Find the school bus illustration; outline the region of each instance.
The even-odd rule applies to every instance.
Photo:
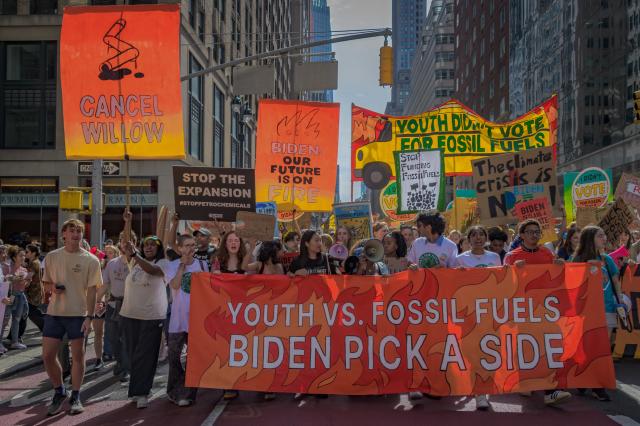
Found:
[[[395,169],[394,156],[393,152],[400,149],[392,139],[392,123],[388,120],[379,117],[380,122],[378,126],[380,130],[376,132],[376,140],[365,144],[356,148],[353,174],[357,178],[361,178],[367,187],[377,190],[384,188],[395,174]]]

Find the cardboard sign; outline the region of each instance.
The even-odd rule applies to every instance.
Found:
[[[586,208],[581,208],[576,211],[576,216],[575,220],[576,224],[579,228],[583,228],[589,225],[598,225],[604,217],[608,211],[608,207],[595,208],[591,208],[585,207]]]
[[[210,221],[214,219],[232,222],[236,220],[236,212],[241,211],[255,212],[255,177],[253,169],[217,168],[178,166],[173,166],[175,209],[182,220],[197,220]]]
[[[303,232],[308,229],[312,229],[312,213],[306,212],[308,213],[296,214],[297,219],[295,220],[282,221],[278,218],[277,225],[281,235],[283,235],[290,231],[298,231]]]
[[[640,210],[640,178],[630,174],[623,173],[618,183],[615,193],[615,198],[617,199],[622,198],[629,206]]]
[[[452,202],[452,208],[443,213],[448,213],[445,217],[450,230],[457,230],[463,233],[472,225],[476,223],[477,219],[477,199],[475,198],[456,197]]]
[[[612,173],[611,169],[604,170],[596,167],[590,167],[580,172],[566,172],[563,178],[564,182],[564,199],[566,219],[568,223],[575,220],[577,210],[585,207],[592,208],[597,208],[606,206],[607,202],[613,201],[612,177]]]
[[[350,230],[354,241],[372,238],[373,234],[372,228],[373,222],[372,220],[370,204],[366,202],[359,202],[357,203],[347,203],[335,204],[333,207],[337,227],[344,226]]]
[[[615,387],[616,383],[603,306],[602,271],[591,273],[591,264],[568,263],[564,265],[527,265],[517,271],[503,268],[438,269],[406,271],[389,276],[311,275],[303,279],[277,275],[225,275],[205,273],[192,273],[190,320],[186,385],[191,387],[271,392],[300,392],[312,394],[379,395],[420,391],[439,396],[494,394],[555,389]]]
[[[276,220],[275,216],[244,211],[239,211],[236,216],[236,223],[235,230],[238,235],[243,238],[254,238],[259,241],[269,241],[273,239],[274,231],[276,224]]]
[[[330,211],[335,193],[337,168],[339,104],[260,99],[258,110],[258,128],[256,144],[256,179],[257,201],[264,202],[273,201],[277,203],[279,209],[282,204],[289,206],[283,210],[303,212],[313,212]]]
[[[550,198],[552,207],[558,213],[560,201],[557,188],[556,169],[553,147],[544,147],[512,154],[506,154],[488,157],[473,161],[473,180],[474,188],[477,192],[478,206],[482,223],[488,226],[499,225],[517,221],[516,217],[512,215],[512,210],[518,200],[516,196],[510,188],[523,185],[538,185],[521,191],[523,196],[526,192],[537,193]]]
[[[521,222],[527,219],[534,219],[540,222],[542,234],[540,242],[543,243],[557,241],[557,236],[554,229],[553,217],[550,204],[548,198],[537,198],[517,203],[515,207],[515,213],[519,221]]]
[[[445,185],[444,162],[441,150],[417,150],[413,151],[394,151],[397,175],[397,189],[398,201],[397,212],[401,214],[438,209],[442,210],[444,206],[444,189]]]
[[[256,202],[256,213],[266,215],[270,215],[274,216],[275,220],[273,234],[274,238],[278,238],[277,217],[278,215],[276,203],[272,202]]]
[[[623,199],[618,199],[609,209],[598,225],[603,229],[607,236],[608,241],[613,243],[617,242],[621,233],[626,232],[628,227],[634,220],[634,215]]]
[[[182,91],[180,81],[180,4],[165,4],[160,5],[64,7],[60,44],[60,73],[66,158],[71,159],[120,159],[126,156],[132,159],[180,159],[185,157],[184,144]]]

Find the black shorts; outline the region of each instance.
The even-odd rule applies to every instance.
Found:
[[[47,337],[62,340],[66,334],[69,340],[84,338],[84,334],[81,330],[85,317],[75,317],[57,316],[45,315],[44,318],[43,337]]]

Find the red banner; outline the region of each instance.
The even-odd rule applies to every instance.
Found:
[[[634,330],[631,333],[619,328],[616,333],[616,338],[613,353],[614,358],[618,358],[629,355],[636,359],[640,359],[640,314],[638,307],[640,300],[640,267],[634,265],[626,268],[622,281],[622,291],[629,296],[632,304],[631,318]]]
[[[266,275],[241,276],[200,273],[193,275],[187,381],[188,386],[244,390],[357,395],[399,393],[418,390],[440,396],[507,393],[558,388],[585,388],[616,387],[605,321],[600,270],[583,264],[569,264],[565,266],[548,265],[460,270],[451,269],[408,271],[388,277],[334,276],[314,276],[294,278]]]

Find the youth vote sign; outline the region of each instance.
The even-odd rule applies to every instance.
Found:
[[[219,168],[195,167],[173,166],[175,210],[182,220],[200,220],[205,221],[218,220],[228,222],[236,221],[236,212],[241,211],[255,211],[255,178],[254,169]]]
[[[157,159],[184,158],[184,137],[182,117],[179,46],[180,4],[160,5],[65,7],[60,40],[60,69],[66,157],[76,159],[115,159],[128,157],[134,159]]]
[[[257,201],[262,202],[275,201],[279,210],[303,212],[331,211],[335,190],[337,167],[339,104],[273,100],[260,100],[259,105],[257,143],[256,141],[256,179]]]
[[[389,277],[355,276],[312,276],[297,278],[269,275],[217,275],[205,273],[192,274],[190,337],[186,386],[274,392],[362,395],[421,391],[440,396],[504,393],[560,388],[616,387],[604,314],[601,271],[586,264],[529,265],[522,268],[451,269],[406,271]]]

